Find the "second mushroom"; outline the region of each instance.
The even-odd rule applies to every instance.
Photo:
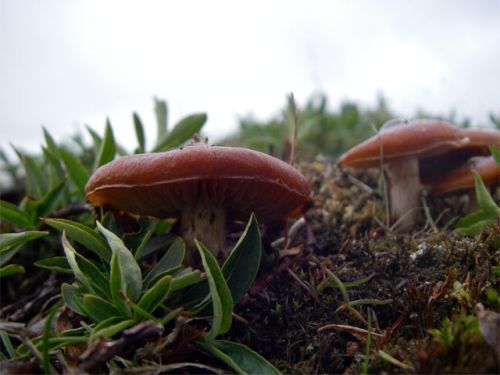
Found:
[[[388,182],[390,214],[392,223],[397,222],[398,229],[408,229],[414,224],[417,217],[417,210],[420,205],[420,194],[422,188],[420,178],[421,163],[425,160],[453,149],[459,148],[467,144],[469,140],[458,128],[447,122],[443,121],[426,119],[409,121],[392,120],[384,125],[378,134],[356,146],[341,156],[339,162],[342,167],[349,167],[363,169],[383,166],[387,174]]]

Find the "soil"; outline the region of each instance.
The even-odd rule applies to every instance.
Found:
[[[499,373],[494,351],[481,338],[476,337],[446,346],[432,339],[428,329],[440,328],[445,317],[453,320],[465,315],[471,315],[475,305],[480,302],[498,312],[499,307],[490,303],[486,295],[490,288],[498,291],[499,279],[491,269],[500,262],[500,225],[486,229],[477,237],[466,237],[447,229],[464,213],[445,202],[427,200],[431,216],[440,220],[432,223],[421,218],[414,231],[404,233],[393,232],[385,223],[385,209],[379,172],[353,174],[341,171],[327,160],[303,166],[315,189],[312,207],[307,211],[305,224],[287,247],[294,255],[283,257],[273,269],[260,276],[260,287],[236,311],[247,323],[235,323],[228,337],[246,344],[269,360],[281,371],[288,374],[341,373],[359,373],[366,360],[369,373],[394,372],[426,373],[437,372]],[[334,280],[335,275],[346,286],[347,297],[354,307],[346,307],[345,299]],[[365,358],[368,330],[371,336],[370,357]],[[379,349],[398,361],[396,365],[378,354]],[[461,352],[467,352],[467,359],[456,357]],[[348,282],[361,281],[359,285],[349,286]],[[276,250],[268,245],[267,251]]]

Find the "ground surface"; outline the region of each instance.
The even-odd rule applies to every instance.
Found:
[[[408,372],[412,373],[445,372],[491,373],[499,371],[494,352],[476,332],[469,332],[462,321],[470,318],[477,325],[473,312],[474,305],[479,302],[499,311],[485,295],[492,289],[498,290],[498,278],[491,269],[500,261],[499,247],[500,231],[498,226],[486,230],[477,237],[467,237],[442,228],[453,223],[461,212],[454,206],[442,201],[428,201],[432,217],[437,218],[441,212],[445,212],[436,224],[421,219],[416,230],[408,233],[394,233],[384,225],[384,204],[378,188],[378,172],[353,175],[343,173],[327,161],[319,161],[303,167],[315,187],[314,203],[306,216],[306,222],[293,237],[287,249],[298,254],[285,257],[267,276],[262,290],[256,291],[246,304],[236,310],[249,324],[236,324],[229,336],[248,345],[268,358],[284,373],[357,373],[362,370],[368,327],[368,316],[371,311],[371,355],[368,361],[369,372]],[[446,344],[433,339],[428,330],[442,327],[444,318],[452,319],[456,331]],[[348,308],[335,280],[335,276],[345,284],[347,296],[356,308]],[[379,349],[391,356],[387,360],[376,354]],[[359,285],[349,286],[349,282],[360,281]],[[391,364],[391,358],[400,361]]]
[[[494,268],[500,264],[500,226],[489,228],[476,237],[466,237],[451,230],[455,221],[462,214],[458,203],[426,199],[431,220],[422,218],[414,231],[403,233],[392,232],[385,223],[385,206],[378,172],[351,174],[339,170],[330,160],[319,160],[301,167],[314,187],[314,199],[303,219],[288,224],[288,229],[264,228],[263,237],[266,259],[258,278],[247,297],[236,307],[234,323],[226,338],[243,343],[264,356],[283,373],[292,374],[381,372],[396,373],[498,373],[499,369],[494,350],[483,338],[478,328],[479,321],[473,311],[477,303],[482,303],[488,311],[499,311],[498,298],[499,277]],[[48,300],[58,297],[61,282],[72,279],[71,275],[50,275],[45,271],[28,268],[25,276],[9,279],[2,287],[2,318],[12,321],[31,322],[31,327],[42,326]],[[157,341],[148,342],[139,350],[138,363],[151,366],[169,359],[207,362],[213,367],[224,368],[223,364],[189,349],[189,337],[185,337],[185,345],[171,357],[153,355]],[[498,332],[498,327],[488,325],[490,332]],[[24,372],[38,368],[23,365]],[[132,358],[133,353],[122,352],[123,356]],[[370,356],[365,356],[368,344]]]

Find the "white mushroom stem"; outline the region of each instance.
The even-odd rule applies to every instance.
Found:
[[[181,212],[180,230],[183,237],[187,244],[188,249],[186,263],[192,265],[196,263],[195,259],[198,259],[196,247],[194,241],[196,239],[202,243],[219,260],[223,259],[227,257],[225,246],[226,234],[226,212],[224,208],[216,205],[211,201],[200,198],[195,204],[186,206]]]
[[[420,195],[421,187],[419,179],[419,166],[417,157],[409,157],[397,160],[386,164],[386,169],[389,180],[389,201],[391,217],[391,223],[397,223],[396,229],[408,229],[414,225],[417,217],[420,200]]]

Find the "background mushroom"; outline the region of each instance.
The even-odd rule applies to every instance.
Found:
[[[468,141],[459,147],[447,151],[438,155],[425,158],[420,161],[420,175],[422,183],[430,186],[434,185],[447,173],[466,164],[470,158],[490,155],[489,145],[493,145],[500,146],[500,131],[492,129],[461,129],[460,131],[463,137],[467,137]]]
[[[500,187],[500,168],[497,164],[493,156],[487,157],[476,157],[471,159],[460,167],[453,170],[432,183],[430,189],[431,194],[438,196],[448,195],[454,193],[466,192],[469,193],[470,199],[469,211],[473,210],[478,208],[475,192],[475,179],[472,171],[476,171],[483,181],[486,186],[496,187]]]
[[[393,120],[385,124],[377,134],[371,138],[354,147],[341,156],[339,160],[341,167],[351,167],[361,169],[371,168],[383,166],[387,173],[388,181],[390,214],[392,222],[398,221],[398,229],[407,229],[413,225],[417,216],[416,209],[419,205],[420,192],[422,188],[420,178],[421,160],[442,154],[447,151],[461,147],[468,143],[467,137],[463,135],[459,129],[447,122],[438,120],[423,119],[409,121]]]
[[[308,200],[311,191],[308,181],[299,171],[288,164],[269,155],[248,149],[233,147],[216,147],[200,143],[196,143],[182,149],[159,153],[126,156],[115,160],[99,168],[91,177],[86,187],[87,198],[95,206],[109,206],[129,213],[160,218],[175,217],[180,218],[180,230],[189,247],[193,247],[195,237],[203,243],[219,258],[226,256],[225,244],[227,220],[236,219],[247,220],[251,212],[255,214],[260,223],[266,223],[300,213]]]

